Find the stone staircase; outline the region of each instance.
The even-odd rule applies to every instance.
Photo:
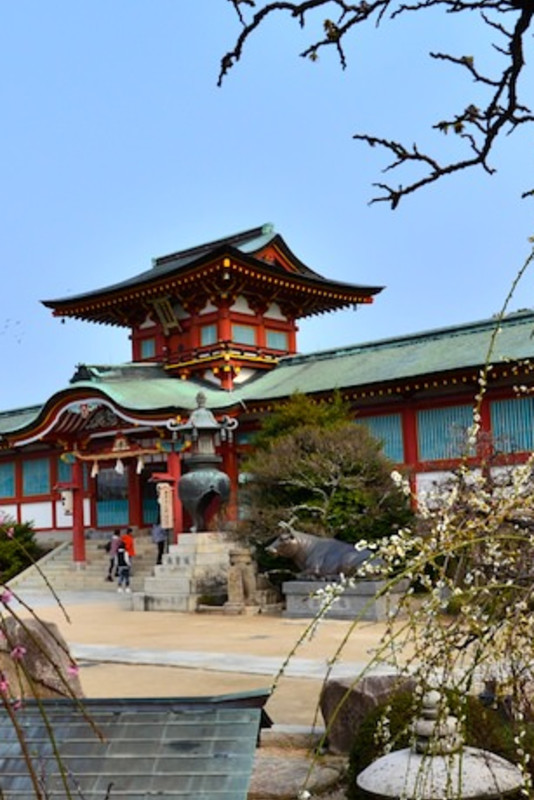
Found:
[[[217,605],[226,598],[229,555],[232,543],[223,533],[217,532],[180,533],[178,543],[169,547],[169,552],[164,555],[162,564],[155,567],[152,575],[146,577],[142,591],[134,590],[133,599],[133,609],[147,611],[170,611],[193,612],[204,603]]]
[[[181,533],[178,544],[170,546],[161,565],[155,565],[156,549],[149,532],[139,531],[135,537],[136,556],[133,561],[133,572],[130,582],[131,594],[123,596],[123,604],[127,599],[134,610],[195,612],[204,602],[218,606],[226,599],[229,551],[233,544],[220,532]],[[50,590],[47,583],[57,592],[80,591],[94,591],[116,593],[118,583],[106,581],[110,555],[104,550],[108,537],[90,536],[85,540],[86,560],[83,566],[73,563],[72,542],[63,542],[32,566],[11,580],[8,587],[18,594]]]
[[[115,593],[117,588],[116,582],[108,582],[106,578],[109,562],[109,556],[105,549],[106,538],[87,538],[85,543],[86,551],[86,566],[78,566],[73,561],[72,542],[64,542],[38,561],[38,567],[32,566],[18,575],[9,582],[9,586],[14,592],[46,590],[48,581],[55,591],[78,591],[89,590]],[[132,592],[143,591],[146,579],[153,575],[155,567],[156,549],[148,533],[140,532],[135,537],[136,555],[133,560],[133,572],[130,583]]]

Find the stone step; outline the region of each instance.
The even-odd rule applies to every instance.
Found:
[[[224,595],[229,562],[229,551],[233,545],[224,534],[216,532],[180,533],[178,543],[169,547],[169,552],[164,555],[163,563],[154,568],[153,575],[145,579],[143,592],[134,595],[133,608],[140,610],[162,610],[195,612],[204,595]]]
[[[160,576],[156,577],[146,577],[144,580],[144,589],[147,593],[160,594],[169,594],[173,593],[184,594],[189,594],[191,590],[191,581],[186,577],[175,577]]]
[[[132,609],[135,611],[168,611],[190,613],[196,611],[197,603],[197,598],[186,595],[169,595],[149,594],[143,591],[138,593],[134,592],[132,595]]]
[[[232,545],[224,537],[224,535],[215,533],[204,533],[194,534],[188,533],[179,535],[178,543],[169,546],[169,555],[179,554],[182,553],[185,555],[189,554],[212,553],[216,552],[222,554],[227,554]]]
[[[46,580],[56,591],[69,590],[79,590],[116,591],[116,584],[105,581],[111,559],[104,549],[105,540],[88,539],[85,543],[86,559],[84,565],[78,565],[73,562],[72,544],[68,542],[60,545],[41,559],[38,563],[38,568],[33,566],[16,576],[8,585],[19,594],[25,590],[42,590],[46,588]],[[133,571],[130,582],[133,590],[142,590],[145,578],[153,576],[155,557],[155,546],[147,536],[135,540],[136,554],[133,560]]]
[[[227,552],[223,551],[214,553],[202,553],[187,555],[181,555],[169,554],[163,559],[163,564],[168,570],[177,569],[189,569],[196,565],[201,565],[207,567],[219,568],[221,564],[228,564],[229,558]]]

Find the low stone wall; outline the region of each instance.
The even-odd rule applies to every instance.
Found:
[[[339,619],[353,619],[357,617],[366,621],[384,621],[391,610],[397,610],[399,596],[408,588],[406,582],[402,581],[387,595],[378,596],[384,589],[386,585],[385,581],[369,580],[363,580],[355,583],[354,587],[347,587],[331,607],[326,614],[326,618]],[[295,580],[287,582],[282,584],[282,592],[286,601],[286,609],[283,616],[294,618],[314,618],[321,608],[322,600],[314,595],[317,591],[332,582]]]

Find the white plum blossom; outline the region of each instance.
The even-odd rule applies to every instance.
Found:
[[[397,470],[393,470],[390,474],[392,480],[396,487],[402,491],[405,496],[411,496],[411,488],[408,480]]]

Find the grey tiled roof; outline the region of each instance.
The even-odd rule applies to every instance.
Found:
[[[47,301],[43,301],[45,306],[52,306],[56,303],[77,299],[90,298],[103,292],[108,292],[125,289],[184,268],[205,258],[207,254],[222,247],[233,247],[245,253],[253,253],[273,240],[276,235],[270,224],[240,233],[154,259],[151,268],[119,282],[75,296]]]
[[[365,286],[344,283],[327,279],[300,261],[290,249],[281,235],[276,233],[271,223],[235,234],[154,259],[150,268],[119,282],[73,296],[42,301],[45,306],[53,309],[57,305],[91,299],[103,294],[120,292],[201,264],[208,258],[226,253],[239,253],[254,259],[257,253],[270,244],[276,244],[286,255],[297,269],[297,273],[300,278],[315,283],[336,286],[342,289],[368,289],[372,295],[380,292],[383,287]],[[256,266],[261,264],[271,272],[279,274],[287,278],[289,273],[279,265],[256,260]]]
[[[47,700],[41,702],[52,728],[64,771],[62,776],[42,714],[36,701],[29,702],[16,715],[42,785],[43,796],[50,800],[65,800],[71,796],[80,800],[146,800],[157,797],[173,800],[245,800],[252,770],[262,708],[231,706],[214,698],[172,699],[160,700],[92,700],[83,702],[90,718],[104,737],[100,739],[70,700]],[[14,728],[6,714],[0,717],[0,794],[6,800],[35,800],[36,794]]]

